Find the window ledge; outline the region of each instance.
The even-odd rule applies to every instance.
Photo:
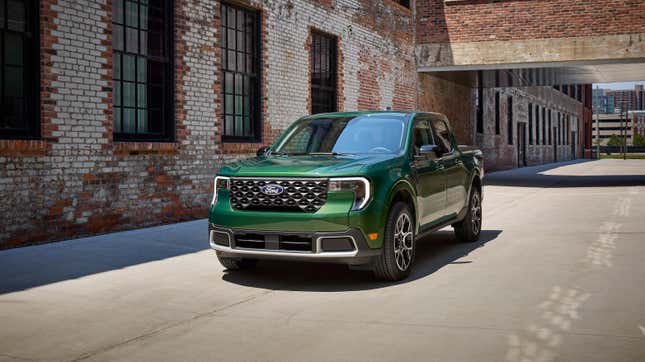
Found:
[[[180,144],[176,142],[114,142],[114,154],[119,155],[128,155],[151,154],[175,154],[179,152],[180,148]]]
[[[20,157],[21,156],[42,156],[46,154],[49,149],[49,143],[45,140],[28,140],[0,139],[0,156]]]

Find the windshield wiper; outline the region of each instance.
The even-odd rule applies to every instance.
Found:
[[[328,152],[327,152],[311,152],[310,155],[330,155],[334,156],[351,155],[348,153]]]
[[[294,156],[315,155],[324,155],[339,156],[350,155],[349,153],[327,152],[312,152],[306,153],[308,152],[291,153],[283,151],[280,151],[276,152],[272,152],[272,154],[282,156]]]

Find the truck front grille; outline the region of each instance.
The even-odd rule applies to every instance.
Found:
[[[231,178],[231,204],[235,209],[242,210],[281,211],[304,212],[312,213],[318,211],[325,203],[327,199],[328,179],[283,179],[261,178]]]

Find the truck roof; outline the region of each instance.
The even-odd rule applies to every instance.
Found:
[[[352,118],[362,116],[380,115],[401,116],[399,117],[407,116],[413,114],[417,115],[420,114],[434,115],[439,116],[444,116],[438,113],[427,112],[405,111],[354,111],[352,112],[344,112],[322,113],[309,116],[304,118],[309,119],[316,119],[343,118]]]

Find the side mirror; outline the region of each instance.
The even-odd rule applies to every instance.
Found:
[[[424,145],[420,147],[419,151],[419,155],[423,156],[427,156],[436,157],[440,156],[441,150],[439,146],[437,145]]]
[[[271,148],[268,146],[264,146],[260,148],[259,148],[256,153],[257,156],[265,156],[269,150]]]

